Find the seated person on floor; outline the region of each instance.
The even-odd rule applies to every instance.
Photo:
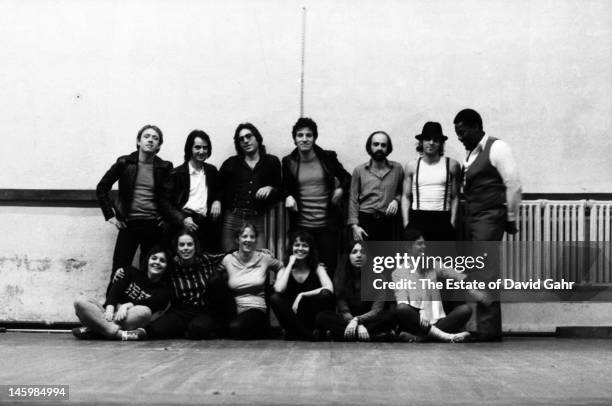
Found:
[[[376,338],[376,336],[394,329],[396,322],[394,315],[391,311],[385,310],[385,302],[383,297],[373,302],[361,300],[361,273],[367,259],[367,253],[364,245],[358,241],[354,241],[347,246],[347,252],[341,263],[341,267],[336,273],[334,281],[334,287],[337,297],[338,312],[331,310],[321,311],[316,318],[317,328],[322,332],[329,331],[333,339],[352,341],[368,341]]]
[[[440,279],[448,279],[463,280],[467,276],[452,269],[441,268],[426,269],[419,265],[415,270],[409,262],[408,267],[395,269],[392,274],[393,281],[409,280],[414,281],[414,289],[396,289],[395,294],[397,301],[396,313],[400,330],[414,335],[423,340],[427,339],[445,342],[461,342],[470,336],[469,332],[462,330],[472,314],[471,308],[465,303],[456,307],[447,315],[444,310],[439,290],[429,286],[423,286],[421,280],[429,280],[435,283]],[[414,257],[425,255],[426,246],[422,232],[416,228],[408,227],[403,231],[403,238],[407,243],[407,253]],[[485,300],[486,296],[482,291],[470,290],[470,295],[480,301]]]
[[[269,315],[267,311],[266,292],[270,279],[270,272],[275,274],[283,268],[282,262],[276,259],[266,250],[257,250],[257,244],[258,232],[253,224],[244,224],[234,233],[238,249],[224,256],[219,269],[226,278],[229,290],[235,301],[236,312],[229,324],[229,337],[236,339],[252,339],[267,338],[269,330]]]
[[[320,311],[334,309],[335,303],[333,292],[333,284],[328,275],[324,266],[318,262],[312,236],[307,231],[299,230],[290,236],[287,253],[286,267],[279,272],[274,287],[275,292],[271,297],[271,306],[275,313],[280,325],[285,331],[285,339],[312,340],[316,339],[315,326],[315,318]]]
[[[145,257],[141,266],[142,271],[131,266],[118,271],[106,299],[105,308],[96,301],[89,298],[81,298],[74,301],[75,312],[84,327],[72,329],[76,338],[101,338],[121,340],[136,340],[145,338],[146,334],[144,328],[151,320],[153,315],[164,310],[169,303],[170,293],[165,276],[169,267],[170,256],[165,250],[158,246],[154,246]]]
[[[177,251],[172,261],[174,267],[169,274],[169,278],[172,295],[170,308],[165,314],[150,324],[146,329],[150,338],[186,338],[195,340],[217,338],[222,335],[225,320],[223,316],[227,302],[222,299],[226,289],[222,279],[215,269],[226,254],[210,255],[201,253],[198,241],[193,232],[182,230],[173,241],[173,248]]]

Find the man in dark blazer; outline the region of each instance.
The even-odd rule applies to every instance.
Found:
[[[184,150],[184,163],[173,170],[166,186],[166,191],[170,204],[169,217],[175,232],[183,228],[196,233],[204,252],[219,252],[220,248],[219,221],[221,210],[217,168],[205,162],[212,154],[212,146],[209,135],[201,130],[192,130],[186,140]]]

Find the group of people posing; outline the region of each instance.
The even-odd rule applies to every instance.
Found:
[[[516,217],[520,200],[520,186],[516,165],[507,143],[485,135],[479,113],[467,108],[455,116],[455,132],[469,153],[463,165],[443,155],[446,138],[439,123],[427,122],[416,139],[420,158],[404,166],[387,158],[394,148],[389,134],[377,130],[366,139],[366,150],[371,158],[349,174],[339,161],[336,152],[319,148],[317,125],[311,118],[299,118],[291,131],[296,148],[281,160],[267,153],[259,130],[251,123],[240,124],[233,135],[236,154],[224,161],[219,170],[205,161],[212,155],[211,138],[202,130],[191,131],[185,143],[184,163],[177,167],[157,156],[164,139],[161,129],[151,125],[144,126],[137,134],[137,151],[117,159],[98,184],[97,194],[105,219],[119,229],[113,256],[111,276],[104,305],[86,297],[75,301],[75,311],[84,326],[73,330],[74,336],[130,340],[149,338],[220,338],[253,339],[269,337],[270,308],[274,312],[287,339],[315,340],[324,338],[366,340],[397,336],[399,331],[417,337],[452,342],[463,341],[468,334],[461,331],[473,312],[467,304],[454,306],[446,315],[438,291],[428,289],[398,293],[395,302],[360,300],[360,276],[368,255],[363,240],[380,241],[405,240],[406,250],[418,256],[424,250],[426,240],[455,241],[455,226],[461,221],[467,240],[500,241],[505,231],[516,233]],[[288,250],[282,262],[266,250],[265,215],[281,199],[290,217]],[[485,322],[477,338],[488,340],[501,338],[499,303],[477,292],[472,292]],[[461,189],[465,200],[465,215],[458,219],[458,197]],[[130,266],[138,246],[141,251],[140,269]],[[343,231],[350,241],[338,260]],[[436,272],[445,278],[443,270],[417,269],[417,274]],[[111,188],[118,180],[119,188],[116,198],[111,198]]]

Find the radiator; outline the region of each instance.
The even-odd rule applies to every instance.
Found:
[[[575,201],[549,200],[534,200],[521,202],[518,218],[519,232],[515,235],[506,235],[502,244],[501,261],[501,277],[522,280],[551,278],[557,280],[563,279],[579,283],[612,284],[612,201],[579,200]],[[286,249],[286,232],[288,228],[288,219],[283,204],[279,202],[266,216],[266,226],[267,246],[276,258],[283,259]]]
[[[612,202],[586,200],[568,201],[535,200],[521,202],[518,221],[520,232],[513,236],[507,235],[502,246],[501,276],[521,280],[551,278],[557,280],[563,279],[579,283],[592,283],[599,284],[612,282],[610,262]]]
[[[611,229],[612,219],[612,201],[592,201],[590,209],[589,232],[589,241],[593,242],[599,249],[595,254],[597,256],[593,259],[590,271],[591,278],[594,283],[604,283],[608,284],[612,282],[611,268],[612,260],[612,233]]]

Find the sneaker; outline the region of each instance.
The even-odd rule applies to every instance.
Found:
[[[73,328],[72,331],[73,336],[79,339],[93,339],[98,337],[96,333],[87,327],[79,327],[77,328]]]
[[[118,336],[121,341],[134,341],[143,340],[147,338],[147,334],[145,329],[141,328],[137,328],[139,329],[131,330],[121,330],[118,332]]]

